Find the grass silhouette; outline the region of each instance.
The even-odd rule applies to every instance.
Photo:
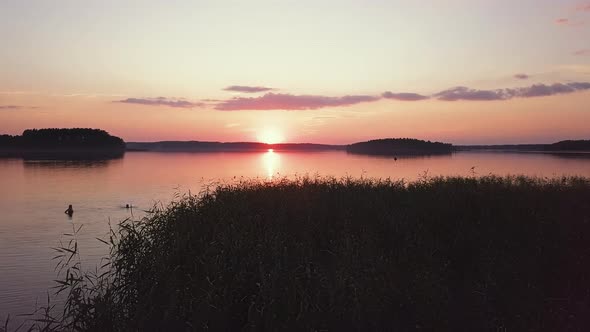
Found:
[[[124,331],[144,330],[313,331],[426,330],[449,331],[537,331],[580,330],[590,325],[590,180],[582,178],[542,179],[538,178],[485,176],[480,178],[434,178],[408,183],[387,180],[308,178],[270,182],[250,181],[221,185],[194,196],[186,196],[139,221],[125,220],[113,229],[107,242],[112,252],[101,269],[89,274],[77,268],[75,240],[61,248],[62,277],[58,282],[59,289],[67,295],[65,309],[54,317],[46,313],[34,328],[41,330]]]

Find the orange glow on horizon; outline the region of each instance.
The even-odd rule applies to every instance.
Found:
[[[257,140],[262,143],[271,144],[275,144],[284,142],[285,139],[283,134],[278,130],[275,128],[265,128],[258,132],[257,136]]]

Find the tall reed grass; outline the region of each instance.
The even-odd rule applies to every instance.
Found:
[[[42,330],[108,331],[174,331],[197,330],[226,331],[404,331],[425,330],[448,331],[580,331],[590,326],[590,180],[582,178],[549,179],[487,176],[479,178],[436,178],[407,183],[387,180],[308,178],[270,182],[250,181],[221,185],[194,196],[186,196],[138,221],[126,220],[114,227],[105,242],[112,248],[103,265],[91,274],[80,269],[75,240],[58,249],[62,274],[57,287],[67,298],[62,312],[45,312],[33,329]]]

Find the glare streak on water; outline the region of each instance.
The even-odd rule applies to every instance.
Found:
[[[157,202],[168,203],[179,193],[198,192],[207,184],[220,181],[232,181],[241,177],[268,180],[285,176],[304,175],[368,177],[416,180],[421,176],[454,175],[468,176],[494,174],[498,175],[519,174],[548,177],[567,175],[590,176],[590,157],[560,156],[545,154],[503,153],[459,153],[451,155],[415,158],[380,158],[347,154],[340,151],[306,153],[270,151],[259,153],[127,153],[123,159],[97,162],[67,162],[25,161],[18,159],[0,159],[0,321],[9,313],[13,315],[31,312],[37,300],[42,305],[56,275],[52,258],[55,254],[50,248],[57,246],[64,233],[72,233],[72,224],[83,225],[78,241],[85,268],[93,268],[108,249],[95,238],[107,234],[109,219],[113,224],[132,215],[138,219]],[[63,212],[71,203],[75,211],[71,221]],[[132,204],[135,208],[131,210],[125,209],[125,204]]]

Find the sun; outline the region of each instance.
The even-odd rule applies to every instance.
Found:
[[[264,128],[258,132],[257,137],[258,141],[263,143],[270,144],[282,143],[284,140],[284,136],[278,129],[274,128]]]

